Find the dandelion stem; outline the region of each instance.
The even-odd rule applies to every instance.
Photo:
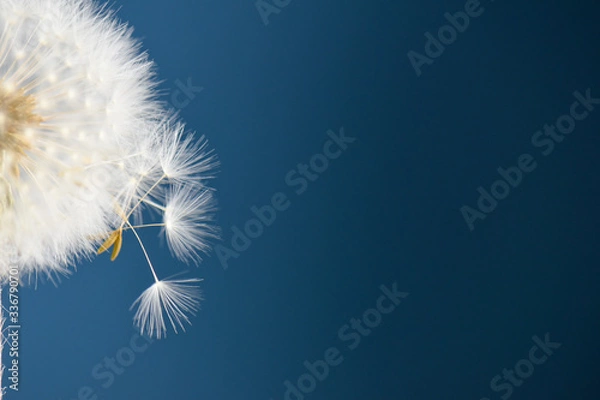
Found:
[[[158,204],[148,199],[144,199],[143,201],[144,203],[156,208],[161,211],[165,212],[166,210],[166,208],[165,207]]]
[[[123,228],[123,231],[134,229],[146,228],[153,227],[165,227],[165,224],[163,223],[152,223],[150,224],[144,224],[140,225],[132,226],[131,225]]]
[[[160,282],[157,276],[151,261],[143,243],[136,230],[129,222],[128,219],[126,222],[129,227],[132,231],[136,237],[147,261],[153,276],[156,282]]]
[[[165,177],[166,179],[166,174],[163,174],[145,193],[132,208],[125,217],[123,223],[122,221],[121,227],[122,227],[126,224],[130,225],[128,219],[129,221],[129,218],[132,214],[146,198],[161,182]]]

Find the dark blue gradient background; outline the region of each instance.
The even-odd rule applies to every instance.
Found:
[[[191,129],[207,136],[222,162],[216,185],[220,207],[218,222],[224,233],[223,245],[231,248],[232,226],[241,227],[252,215],[250,207],[267,204],[275,192],[286,192],[292,205],[224,270],[214,253],[188,275],[201,277],[205,300],[189,331],[152,344],[106,388],[90,374],[95,365],[127,346],[134,332],[129,304],[153,281],[134,238],[127,236],[122,254],[114,264],[105,256],[79,266],[76,273],[56,287],[49,283],[21,291],[20,392],[7,392],[6,399],[78,399],[80,387],[91,386],[98,399],[283,400],[285,380],[295,381],[306,372],[302,362],[322,358],[327,347],[339,347],[344,359],[305,399],[501,399],[490,387],[490,379],[528,355],[534,334],[563,344],[512,393],[511,399],[577,399],[598,397],[599,257],[597,242],[600,107],[578,124],[573,132],[546,158],[529,143],[533,133],[569,110],[575,89],[600,97],[598,6],[590,2],[481,2],[485,10],[418,78],[406,57],[409,50],[423,52],[426,31],[434,32],[445,23],[443,13],[463,10],[464,0],[404,2],[382,0],[335,2],[293,0],[264,26],[252,0],[230,2],[183,0],[115,0],[121,19],[129,21],[156,63],[167,102],[180,80],[205,88],[180,113]],[[496,168],[513,166],[521,153],[532,153],[539,165],[471,233],[458,210],[463,205],[475,206],[478,186],[489,187],[498,177]],[[301,196],[285,183],[286,173],[322,150],[327,130],[340,130],[357,139]],[[376,304],[380,286],[394,283],[410,295],[351,351],[338,337],[338,329]],[[187,268],[174,260],[155,230],[142,234],[162,277]]]

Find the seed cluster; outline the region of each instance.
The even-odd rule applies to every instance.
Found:
[[[23,89],[12,90],[6,88],[0,81],[0,177],[5,180],[7,179],[9,174],[12,178],[19,178],[19,160],[26,156],[26,151],[31,149],[31,144],[26,131],[27,127],[34,126],[42,122],[42,118],[38,115],[34,113],[35,105],[35,98],[25,93]]]

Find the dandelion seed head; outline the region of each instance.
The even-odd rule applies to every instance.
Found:
[[[197,262],[216,232],[210,223],[215,201],[206,184],[218,162],[203,138],[198,141],[185,131],[185,126],[158,101],[154,65],[132,35],[132,28],[118,20],[112,11],[89,0],[1,0],[0,5],[0,245],[8,245],[17,256],[21,278],[67,274],[81,257],[89,257],[114,245],[112,259],[117,257],[125,233],[132,230],[139,243],[156,282],[138,299],[135,321],[147,332],[164,336],[163,312],[175,330],[189,321],[186,314],[196,311],[199,298],[189,286],[193,281],[163,281],[158,278],[149,256],[131,221],[141,222],[143,210],[148,209],[163,214],[161,225],[172,253],[181,260]],[[0,252],[0,282],[7,279],[10,263],[8,252]]]
[[[69,264],[79,256],[89,254],[93,249],[93,237],[109,230],[114,199],[122,182],[131,177],[133,172],[118,168],[108,161],[128,157],[151,119],[148,115],[164,113],[154,100],[153,65],[138,48],[129,28],[116,22],[108,11],[100,11],[91,1],[54,0],[3,0],[0,6],[0,177],[0,241],[10,242],[17,249],[21,262],[21,272],[25,274],[63,272]],[[100,184],[92,179],[91,170],[101,169],[103,174],[111,175]],[[6,276],[6,262],[0,254],[0,279]]]

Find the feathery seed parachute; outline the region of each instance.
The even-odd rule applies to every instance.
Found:
[[[136,309],[134,320],[144,334],[163,337],[169,324],[176,330],[189,323],[188,315],[198,310],[200,298],[195,279],[163,280],[157,276],[150,257],[137,232],[141,227],[161,227],[173,256],[185,262],[197,263],[218,233],[211,223],[215,205],[212,189],[206,186],[217,161],[203,138],[197,139],[186,133],[185,127],[157,98],[153,63],[132,36],[132,28],[116,19],[113,12],[88,0],[1,0],[0,8],[0,281],[6,282],[12,264],[16,262],[21,280],[68,274],[79,260],[109,251],[113,260],[118,256],[124,239],[139,242],[154,282],[132,305]],[[142,223],[141,218],[144,209],[153,209],[158,221]]]

